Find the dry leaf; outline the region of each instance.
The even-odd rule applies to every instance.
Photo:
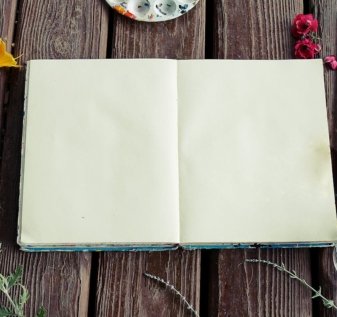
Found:
[[[14,58],[12,54],[6,51],[6,44],[0,37],[0,68],[3,67],[19,67],[21,66],[17,64],[17,59],[20,57]]]

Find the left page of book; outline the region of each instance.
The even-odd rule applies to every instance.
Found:
[[[23,142],[19,226],[19,244],[24,245],[41,245],[148,244],[179,243],[179,208],[177,134],[177,103],[176,60],[35,60],[28,63],[26,90],[26,107]]]

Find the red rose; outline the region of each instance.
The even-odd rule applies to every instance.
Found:
[[[314,19],[313,15],[311,14],[299,14],[295,16],[292,27],[291,31],[293,36],[296,38],[301,38],[301,37],[306,35],[311,32],[317,32],[318,26],[318,20]]]
[[[313,42],[309,39],[301,39],[303,40],[298,40],[295,44],[295,56],[296,58],[307,59],[312,59],[316,56],[315,55],[319,53],[321,49],[320,45],[317,44]]]
[[[337,68],[337,63],[336,56],[333,55],[329,55],[324,58],[324,63],[328,65],[332,70],[336,70]]]

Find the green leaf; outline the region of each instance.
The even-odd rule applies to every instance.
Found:
[[[0,307],[0,317],[3,317],[14,316],[14,313],[10,310],[9,309],[4,307]]]
[[[22,266],[19,266],[15,271],[14,273],[10,274],[7,278],[8,284],[8,288],[10,288],[15,285],[19,283],[21,279],[23,274],[23,270]]]
[[[29,298],[29,294],[27,289],[22,285],[21,284],[22,290],[22,294],[20,294],[19,299],[19,306],[22,308]]]
[[[332,300],[325,300],[323,303],[325,307],[330,308],[334,307],[334,301]]]
[[[315,294],[315,295],[312,296],[313,299],[319,297],[321,297],[322,296],[321,292],[321,288],[320,286],[318,290]]]
[[[3,291],[7,290],[8,288],[8,282],[6,277],[1,274],[0,275],[0,290]]]
[[[47,312],[45,308],[42,306],[41,306],[38,311],[36,317],[45,317]]]
[[[4,281],[5,277],[4,276],[0,274],[0,291],[3,291],[5,289],[4,286]]]

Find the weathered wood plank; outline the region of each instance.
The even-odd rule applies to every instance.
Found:
[[[200,251],[183,251],[179,250],[170,252],[138,253],[104,253],[99,255],[96,301],[96,316],[188,316],[188,312],[178,299],[169,292],[153,282],[145,279],[142,273],[147,272],[158,276],[173,283],[187,298],[195,307],[199,308],[200,255]],[[201,1],[198,6],[186,15],[178,19],[169,22],[152,24],[135,22],[115,14],[112,27],[113,32],[112,53],[112,58],[148,58],[152,57],[171,58],[203,58],[205,49],[205,1]]]
[[[313,271],[312,273],[315,284],[315,288],[319,288],[321,286],[322,290],[322,294],[327,298],[333,300],[336,305],[337,301],[337,272],[336,267],[334,263],[335,252],[333,248],[326,248],[321,250],[312,250]],[[337,317],[337,311],[332,309],[327,309],[322,303],[320,299],[313,299],[313,307],[314,311],[317,315],[321,317]]]
[[[166,22],[156,23],[148,23],[132,21],[118,14],[114,14],[112,53],[112,58],[163,58],[192,59],[204,58],[205,42],[205,17],[206,1],[202,0],[195,8],[180,18]]]
[[[293,269],[300,275],[310,281],[310,271],[308,265],[310,261],[309,251],[304,249],[298,250],[285,249],[281,250],[274,249],[264,250],[230,250],[218,252],[213,251],[210,256],[211,260],[211,265],[209,269],[209,280],[212,281],[210,286],[208,312],[209,316],[311,316],[311,292],[298,283],[294,281],[284,274],[264,264],[246,263],[245,259],[266,259],[278,263],[283,263],[289,268]]]
[[[312,1],[312,7],[311,5],[312,12],[319,21],[320,27],[320,33],[322,41],[322,51],[321,56],[323,57],[327,55],[337,55],[337,0],[321,0],[319,1]],[[337,77],[336,72],[325,70],[325,81],[327,105],[329,124],[331,145],[333,150],[337,152],[337,93],[336,89],[337,85]]]
[[[0,2],[0,36],[5,42],[6,40],[7,48],[10,52],[14,31],[15,21],[17,2],[17,0],[4,0]],[[2,142],[3,116],[5,99],[6,91],[8,70],[2,69],[0,72],[0,167],[1,165]]]
[[[337,0],[320,0],[311,2],[310,8],[320,23],[320,32],[322,40],[322,57],[333,54],[337,56]],[[315,270],[313,273],[314,279],[317,285],[322,287],[322,292],[329,298],[337,302],[337,271],[333,264],[333,249],[315,250],[312,255]],[[327,106],[331,145],[333,170],[334,174],[335,192],[337,188],[337,131],[337,73],[326,69],[325,72],[325,82]],[[314,300],[314,308],[317,312],[319,316],[336,316],[336,311],[326,309],[319,300]]]
[[[0,2],[0,36],[3,40],[7,41],[9,45],[11,45],[13,37],[14,32],[15,18],[16,14],[17,0],[4,0]]]
[[[199,304],[200,252],[191,252],[173,251],[171,252],[159,252],[105,253],[100,256],[99,261],[97,293],[96,316],[154,316],[158,317],[175,316],[189,316],[186,308],[181,304],[180,300],[169,291],[156,283],[147,279],[143,275],[144,271],[161,277],[175,285],[175,287],[181,291],[196,308]]]
[[[303,6],[302,1],[292,0],[288,1],[284,0],[280,1],[272,0],[247,1],[241,0],[237,1],[221,0],[214,3],[213,36],[213,58],[240,59],[286,59],[292,57],[292,49],[293,41],[290,35],[290,31],[291,23],[295,15],[303,12]]]
[[[246,258],[259,258],[284,263],[289,267],[296,270],[300,275],[309,281],[311,280],[309,250],[225,250],[205,255],[211,259],[210,277],[208,312],[210,316],[311,316],[311,294],[305,289],[280,273],[261,265],[244,263]],[[303,12],[302,1],[292,0],[239,0],[235,1],[227,0],[213,2],[213,48],[211,54],[213,58],[240,59],[279,59],[292,58],[292,40],[290,34],[290,25],[295,14]]]
[[[20,161],[20,150],[23,110],[23,97],[25,69],[11,71],[9,97],[7,109],[7,116],[4,139],[4,145],[2,169],[0,188],[0,241],[4,244],[0,256],[0,271],[6,274],[19,265],[23,265],[25,273],[24,281],[32,295],[26,310],[27,316],[32,316],[37,307],[42,304],[49,310],[49,316],[85,316],[87,312],[89,288],[89,279],[91,264],[91,254],[67,253],[30,254],[19,251],[15,243],[18,205]],[[49,58],[91,58],[106,57],[106,52],[108,21],[107,7],[102,0],[73,0],[65,2],[59,1],[27,0],[20,3],[16,33],[14,55],[23,54],[23,62],[30,59]]]

